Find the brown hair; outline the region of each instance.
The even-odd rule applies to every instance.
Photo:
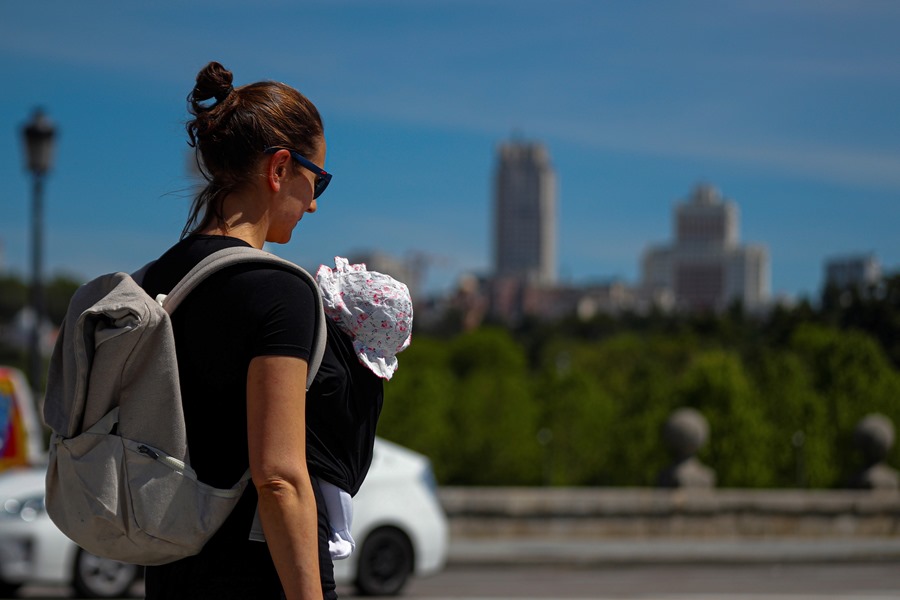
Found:
[[[253,169],[266,147],[292,148],[306,157],[314,154],[323,135],[323,125],[318,110],[306,97],[290,86],[272,81],[264,81],[233,88],[233,74],[218,62],[211,62],[198,73],[195,86],[187,97],[190,113],[195,117],[186,123],[190,146],[194,148],[198,167],[208,185],[195,197],[182,237],[207,226],[214,220],[223,223],[222,202],[227,195],[245,184],[254,176]]]

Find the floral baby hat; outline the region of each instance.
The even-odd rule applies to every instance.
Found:
[[[379,377],[389,380],[398,367],[397,354],[409,346],[411,340],[413,309],[410,294],[406,285],[387,275],[367,270],[365,264],[350,264],[346,258],[335,257],[335,269],[321,265],[316,274],[316,279],[321,291],[325,314],[332,319],[352,338],[354,348],[361,362]]]

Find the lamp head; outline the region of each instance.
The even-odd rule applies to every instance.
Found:
[[[42,175],[48,172],[52,166],[54,145],[54,140],[56,132],[52,122],[39,107],[34,112],[31,119],[23,128],[23,135],[25,143],[28,170],[37,175]]]

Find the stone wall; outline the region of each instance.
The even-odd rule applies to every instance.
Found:
[[[832,491],[708,489],[704,490],[643,488],[623,489],[599,488],[479,488],[445,487],[440,490],[440,498],[450,520],[451,534],[468,538],[487,537],[546,537],[563,539],[600,538],[618,539],[660,537],[721,538],[839,538],[900,536],[900,491],[836,490]]]

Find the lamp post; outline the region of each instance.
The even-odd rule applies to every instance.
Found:
[[[44,297],[42,267],[43,229],[43,188],[44,178],[52,166],[54,146],[55,129],[52,123],[39,107],[34,112],[31,119],[22,129],[26,153],[27,167],[33,177],[32,210],[32,247],[31,282],[29,294],[29,305],[33,319],[29,339],[28,376],[35,398],[39,397],[42,378],[42,359],[40,339],[40,330],[44,314]]]

